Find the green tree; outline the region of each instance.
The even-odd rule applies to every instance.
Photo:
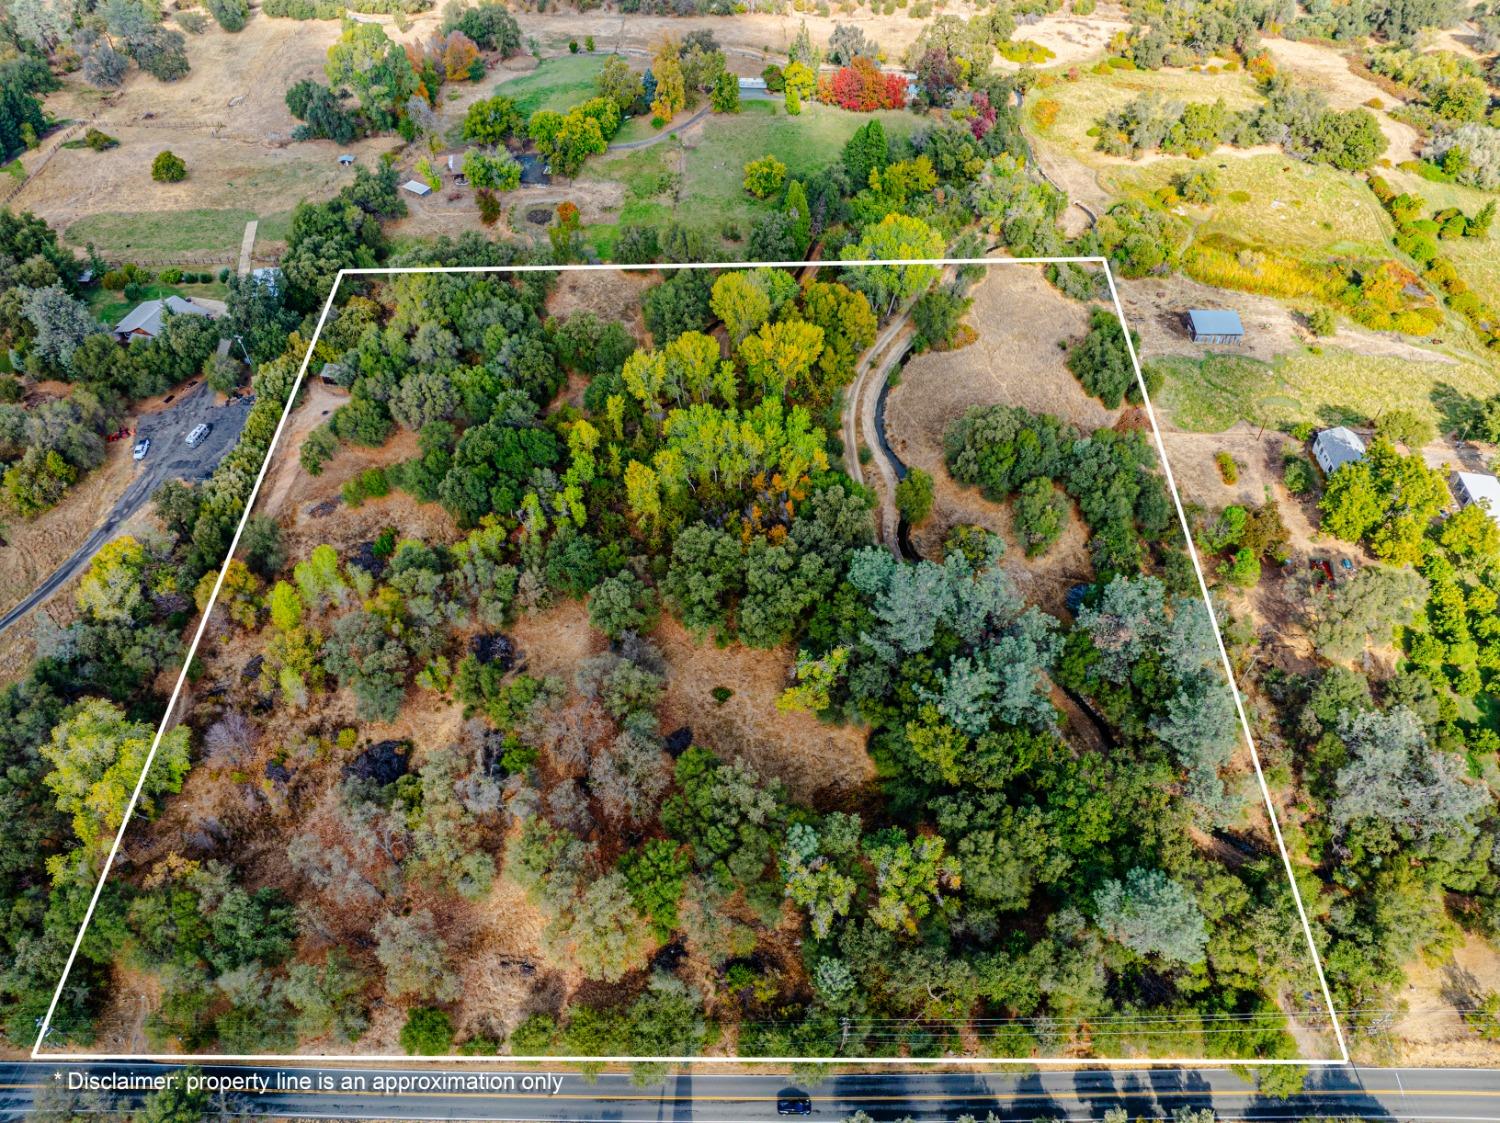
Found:
[[[915,527],[924,522],[932,510],[934,495],[934,481],[930,474],[919,468],[911,468],[897,486],[895,499],[898,509],[909,525]]]
[[[942,236],[921,219],[901,214],[889,214],[875,225],[864,228],[858,243],[844,248],[840,257],[845,261],[904,261],[941,258],[945,248]],[[918,264],[869,266],[847,271],[844,279],[849,286],[864,293],[873,307],[883,315],[889,314],[900,301],[915,297],[932,283],[940,273],[937,266]]]
[[[152,162],[151,171],[152,179],[158,182],[169,183],[179,182],[187,178],[187,168],[184,161],[169,150],[165,150],[158,153]]]
[[[1106,881],[1095,894],[1094,903],[1099,925],[1107,935],[1142,955],[1157,955],[1164,959],[1190,965],[1203,962],[1208,941],[1206,921],[1197,902],[1189,891],[1160,870],[1135,867],[1128,871],[1124,882],[1112,879]]]
[[[787,184],[783,208],[790,221],[792,237],[797,251],[796,256],[800,259],[806,257],[812,241],[812,218],[806,190],[801,181],[794,179]]]
[[[1069,351],[1067,362],[1070,369],[1088,393],[1098,398],[1109,409],[1118,408],[1125,397],[1136,389],[1136,382],[1119,319],[1112,312],[1096,308],[1091,313],[1089,330],[1083,339],[1073,344]]]
[[[614,102],[622,114],[628,112],[644,95],[644,87],[641,77],[634,72],[622,56],[613,53],[605,61],[596,82],[596,88],[599,95],[608,98]]]
[[[740,271],[722,273],[714,282],[710,299],[710,307],[715,315],[723,321],[732,347],[739,347],[745,337],[763,325],[771,315],[770,301],[763,287],[756,284],[749,273]]]
[[[625,632],[645,633],[651,630],[657,617],[657,601],[655,592],[629,570],[624,570],[595,586],[589,597],[588,608],[590,623],[593,627],[613,639],[617,639]]]
[[[179,791],[189,767],[189,729],[181,724],[163,735],[149,770],[144,767],[156,733],[151,726],[129,720],[124,711],[107,700],[95,698],[80,703],[52,731],[50,740],[39,747],[40,755],[52,768],[44,780],[54,794],[59,811],[72,816],[74,833],[85,848],[96,853],[105,848],[119,826],[142,774],[141,809],[151,815],[157,797]]]
[[[744,189],[757,198],[765,199],[779,191],[786,180],[786,165],[773,155],[767,155],[744,164]]]
[[[441,1056],[451,1053],[454,1032],[450,1016],[441,1009],[430,1007],[414,1007],[408,1010],[407,1019],[400,1032],[400,1042],[403,1049],[409,1056]]]
[[[471,104],[464,117],[462,132],[464,140],[484,145],[497,146],[512,138],[524,135],[525,122],[513,99],[499,95],[478,100]]]

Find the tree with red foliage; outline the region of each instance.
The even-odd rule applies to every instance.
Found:
[[[917,65],[917,80],[932,105],[946,105],[952,92],[959,85],[959,70],[946,49],[935,47],[924,53]]]
[[[879,109],[898,108],[905,104],[906,81],[902,75],[884,75],[871,59],[859,55],[847,66],[840,68],[831,78],[820,82],[820,97],[847,110],[867,112]]]
[[[969,123],[971,132],[976,141],[982,141],[995,124],[997,116],[996,110],[991,103],[988,94],[982,90],[974,94],[972,101],[972,107],[974,114]]]

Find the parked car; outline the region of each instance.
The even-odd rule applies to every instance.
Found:
[[[210,433],[212,426],[206,423],[200,423],[186,437],[186,444],[191,448],[195,448],[203,442]]]
[[[136,442],[133,448],[132,455],[135,461],[143,460],[148,453],[151,446],[151,440],[148,436],[147,438],[142,438]]]
[[[812,1114],[811,1098],[806,1096],[786,1096],[778,1099],[777,1104],[778,1115],[785,1116],[803,1116]]]

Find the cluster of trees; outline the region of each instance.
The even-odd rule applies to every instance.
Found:
[[[1500,315],[1464,281],[1454,263],[1441,253],[1441,242],[1458,238],[1483,238],[1488,236],[1496,213],[1496,203],[1492,199],[1473,215],[1466,215],[1457,207],[1429,213],[1425,199],[1409,193],[1396,193],[1381,176],[1370,176],[1372,190],[1396,224],[1398,247],[1419,264],[1425,277],[1443,297],[1448,306],[1463,316],[1491,349],[1500,349]],[[1449,147],[1448,154],[1460,151]]]
[[[1374,72],[1420,94],[1420,115],[1427,125],[1439,124],[1451,126],[1478,122],[1498,123],[1500,117],[1491,118],[1489,91],[1483,71],[1476,62],[1448,51],[1419,52],[1396,46],[1376,46],[1365,54],[1365,64]],[[1414,106],[1404,109],[1407,114],[1414,112]]]
[[[1213,103],[1187,103],[1147,93],[1104,115],[1098,123],[1097,147],[1102,151],[1134,157],[1156,150],[1198,158],[1224,143],[1246,147],[1268,143],[1280,144],[1290,155],[1350,172],[1369,168],[1388,145],[1374,115],[1364,107],[1341,111],[1330,108],[1321,92],[1296,86],[1284,76],[1272,75],[1261,84],[1265,100],[1253,108],[1232,113],[1221,100]]]
[[[84,80],[98,88],[116,88],[123,82],[130,60],[141,69],[162,81],[175,81],[185,76],[190,70],[183,33],[162,25],[160,9],[138,0],[110,0],[97,9],[104,19],[81,22],[72,35],[71,45],[79,60],[79,71]]]
[[[0,63],[0,156],[8,161],[26,149],[34,147],[48,127],[39,96],[57,88],[57,82],[44,58],[25,53],[18,53]]]
[[[1424,160],[1440,168],[1443,174],[1460,183],[1492,191],[1500,188],[1500,128],[1476,123],[1466,123],[1455,128],[1437,130],[1422,152]]]
[[[951,425],[944,437],[947,467],[958,482],[980,488],[987,498],[1000,503],[1016,495],[1017,530],[1032,554],[1044,552],[1060,533],[1068,512],[1052,490],[1057,484],[1073,500],[1091,532],[1090,548],[1097,574],[1137,574],[1153,553],[1146,544],[1155,544],[1161,566],[1179,583],[1191,576],[1191,568],[1180,549],[1172,549],[1166,533],[1172,522],[1172,507],[1163,482],[1156,472],[1156,456],[1143,432],[1102,429],[1088,435],[1050,415],[1034,414],[1018,407],[997,406],[973,409]]]

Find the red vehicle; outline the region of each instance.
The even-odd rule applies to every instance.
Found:
[[[107,442],[113,442],[128,438],[132,435],[132,431],[127,427],[122,427],[117,431],[106,436]]]

